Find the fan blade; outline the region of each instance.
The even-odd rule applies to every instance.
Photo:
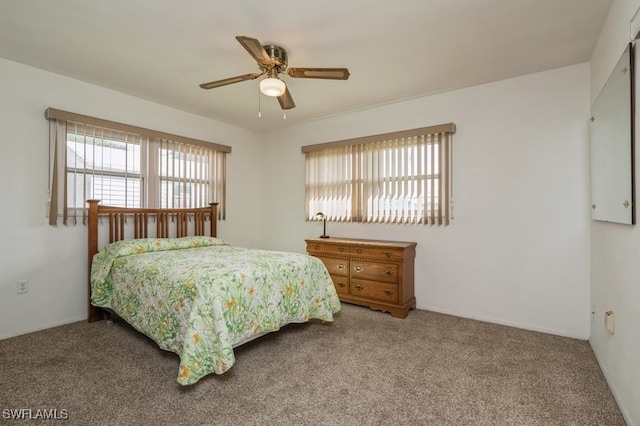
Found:
[[[240,43],[251,55],[258,63],[264,67],[268,67],[274,64],[274,62],[257,39],[252,38],[244,36],[236,36],[236,38]]]
[[[202,84],[198,85],[203,89],[210,89],[223,86],[248,80],[252,80],[260,77],[264,73],[255,73],[251,74],[248,74],[234,77]]]
[[[280,105],[283,110],[287,110],[295,108],[295,103],[288,89],[289,88],[285,88],[285,93],[277,98]]]
[[[285,71],[290,76],[296,78],[312,78],[323,79],[346,80],[348,79],[350,74],[348,68],[290,68]]]

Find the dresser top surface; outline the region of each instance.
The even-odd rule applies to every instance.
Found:
[[[334,245],[344,244],[370,246],[401,247],[405,248],[409,247],[413,247],[418,244],[415,242],[396,241],[386,240],[359,239],[353,238],[330,237],[328,238],[308,238],[304,240],[308,243],[336,244]]]

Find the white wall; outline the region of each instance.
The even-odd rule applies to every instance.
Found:
[[[305,248],[304,239],[322,233],[321,223],[304,221],[304,159],[300,146],[449,122],[458,125],[453,139],[455,219],[449,227],[327,223],[327,234],[335,236],[417,241],[416,295],[419,308],[585,339],[589,336],[589,228],[590,224],[588,159],[589,65],[582,64],[569,67],[431,96],[308,123],[265,135],[263,144],[262,215],[262,243],[265,247],[302,252]]]
[[[87,232],[85,226],[51,227],[45,217],[48,179],[48,124],[44,117],[45,108],[51,107],[232,146],[228,162],[228,220],[219,223],[219,235],[237,245],[254,246],[258,243],[256,202],[259,195],[255,183],[260,176],[259,135],[231,126],[9,61],[0,58],[0,180],[2,184],[0,214],[0,338],[87,318]],[[30,289],[28,294],[17,295],[16,282],[24,279],[29,280]]]
[[[591,327],[590,343],[625,418],[630,425],[640,425],[640,230],[637,226],[620,225],[593,221],[591,225],[591,298],[596,310]],[[615,0],[612,6],[591,59],[591,102],[594,102],[630,38],[629,22],[640,5],[639,0]],[[636,204],[640,198],[639,186],[640,164],[639,136],[640,122],[638,116],[640,110],[636,107],[636,196]],[[615,334],[609,333],[604,326],[604,312],[610,310],[615,311],[616,323]],[[636,100],[640,99],[639,82],[640,75],[636,67]],[[636,45],[636,55],[640,54]]]

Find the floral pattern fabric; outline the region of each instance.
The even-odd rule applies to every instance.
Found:
[[[233,347],[265,333],[275,331],[285,324],[316,319],[333,322],[333,315],[340,310],[340,303],[332,281],[322,262],[317,258],[301,254],[234,247],[219,239],[208,237],[187,237],[183,238],[128,240],[109,244],[93,258],[91,274],[92,305],[109,308],[137,329],[152,339],[163,349],[177,353],[181,359],[177,382],[183,385],[193,384],[206,375],[211,373],[222,374],[235,363]]]

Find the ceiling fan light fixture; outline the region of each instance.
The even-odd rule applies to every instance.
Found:
[[[263,94],[267,96],[276,97],[282,96],[286,90],[286,86],[285,82],[277,78],[270,77],[264,79],[260,81],[260,89]]]
[[[211,89],[232,84],[264,77],[260,82],[260,93],[270,97],[276,97],[282,110],[287,110],[297,107],[285,82],[278,78],[281,73],[293,78],[318,79],[341,80],[347,80],[350,74],[348,68],[289,68],[286,49],[276,45],[262,45],[259,40],[245,36],[236,36],[236,40],[243,46],[256,62],[261,72],[242,75],[200,84],[201,89]]]

